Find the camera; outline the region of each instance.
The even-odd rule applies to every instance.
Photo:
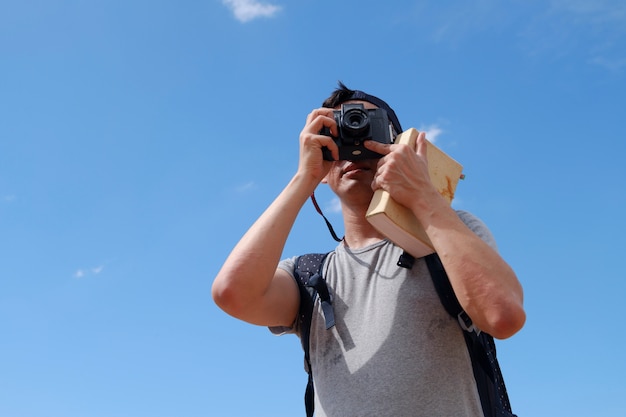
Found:
[[[364,147],[363,143],[368,140],[373,140],[385,144],[389,144],[393,143],[393,137],[392,128],[385,110],[380,108],[372,109],[365,109],[363,104],[358,103],[354,104],[342,104],[341,110],[334,110],[334,117],[338,130],[338,137],[331,136],[329,129],[325,127],[320,133],[332,137],[339,149],[339,160],[356,160],[381,158],[381,155]],[[334,160],[329,149],[325,146],[322,150],[324,159],[330,161]]]

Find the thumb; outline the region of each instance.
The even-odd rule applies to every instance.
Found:
[[[417,137],[415,145],[415,149],[416,153],[426,159],[427,155],[427,143],[426,136],[425,132],[420,132]]]

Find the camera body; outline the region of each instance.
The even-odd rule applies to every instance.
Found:
[[[353,104],[342,104],[341,110],[334,110],[334,117],[338,130],[338,137],[332,136],[328,128],[324,128],[320,133],[332,137],[339,149],[339,160],[351,160],[374,159],[381,158],[381,155],[364,147],[363,143],[368,140],[373,140],[385,144],[389,144],[393,143],[392,127],[389,121],[386,110],[380,108],[372,109],[365,109],[363,104],[357,103]],[[324,160],[334,160],[329,149],[326,147],[322,148]]]

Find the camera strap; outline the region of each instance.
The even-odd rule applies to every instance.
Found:
[[[314,193],[312,193],[310,197],[312,202],[318,213],[322,216],[325,221],[328,228],[334,240],[340,242],[344,239],[338,238],[331,224],[327,218],[326,218],[318,204],[315,197]]]

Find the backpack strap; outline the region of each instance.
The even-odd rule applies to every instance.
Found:
[[[468,314],[462,308],[457,299],[444,268],[438,255],[434,253],[424,257],[432,278],[436,290],[445,309],[452,317],[457,319],[462,329],[468,332],[475,332],[480,333],[480,330],[474,326],[472,321]]]
[[[314,389],[310,356],[310,331],[314,305],[317,298],[319,298],[324,316],[326,329],[332,328],[335,324],[334,311],[332,307],[332,299],[324,278],[322,270],[325,258],[329,253],[321,254],[317,253],[299,256],[296,260],[294,270],[294,275],[300,291],[300,299],[299,320],[300,324],[301,342],[304,353],[305,364],[308,375],[308,381],[305,393],[305,405],[307,417],[312,417],[314,410]]]
[[[481,331],[473,325],[471,318],[465,312],[459,303],[451,285],[448,276],[438,255],[434,253],[425,257],[434,285],[442,304],[449,315],[457,319],[462,329],[470,357],[483,411],[485,417],[515,417],[511,410],[510,402],[502,374],[497,360],[495,343],[492,336]]]

